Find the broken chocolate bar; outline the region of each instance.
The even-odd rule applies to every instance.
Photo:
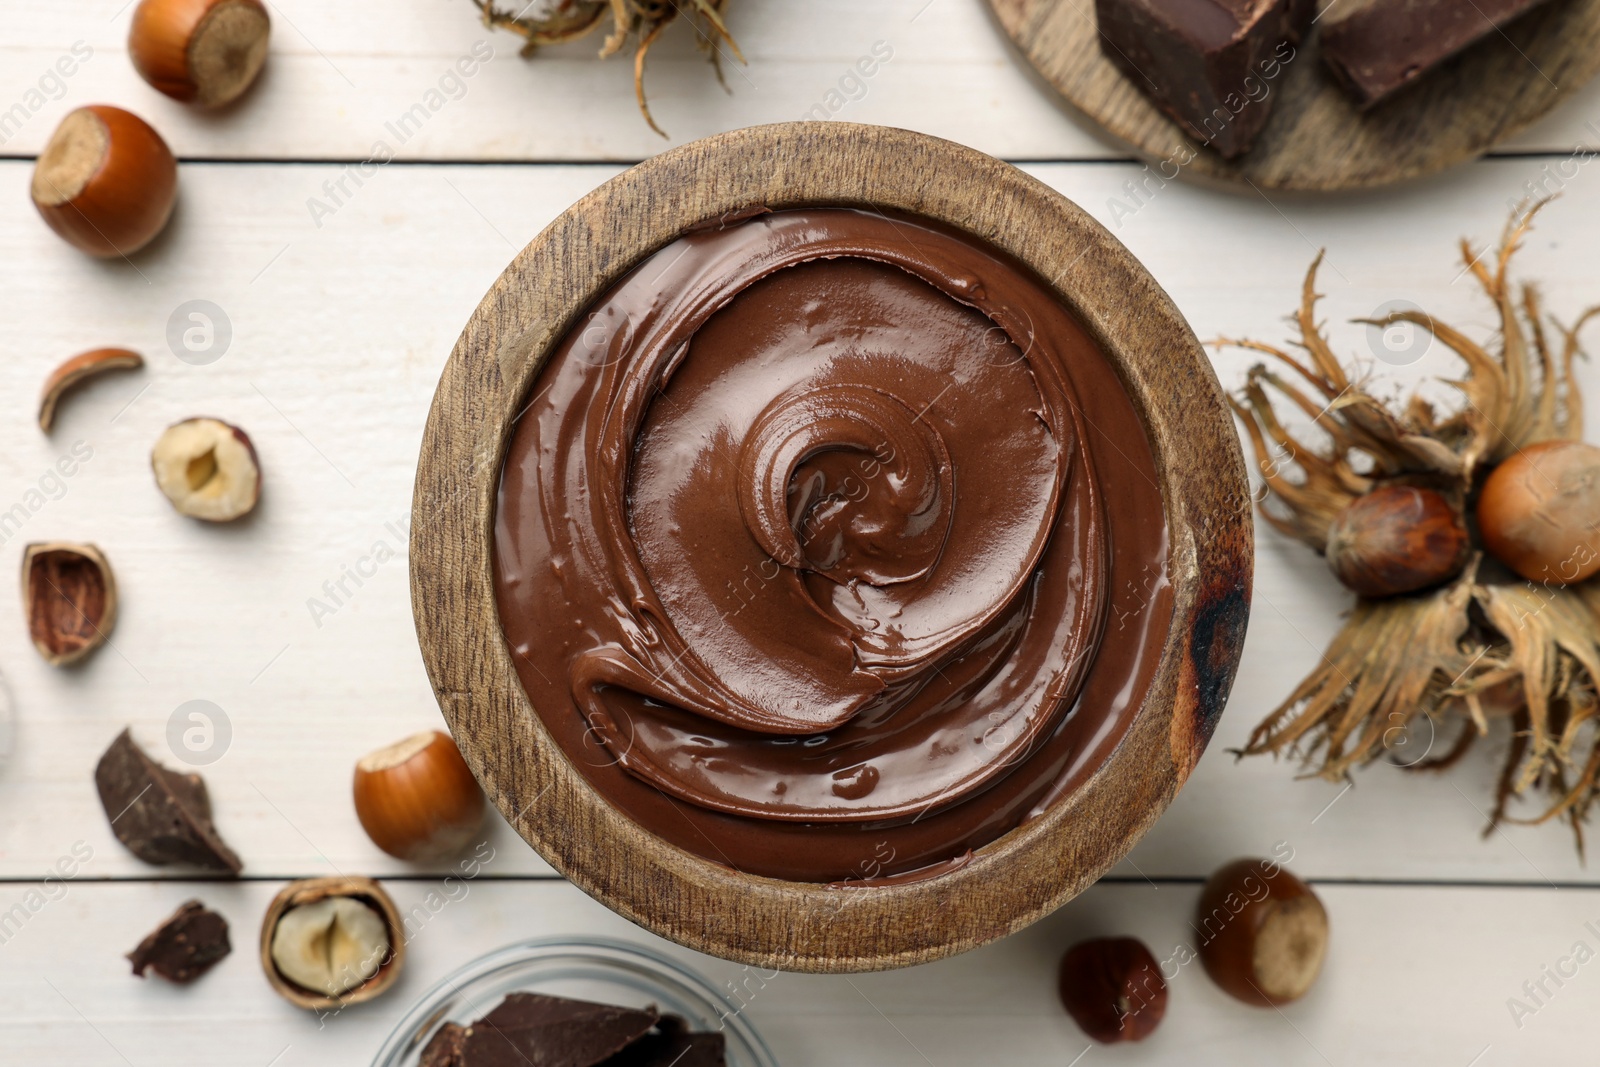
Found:
[[[1270,115],[1275,79],[1297,53],[1294,46],[1307,27],[1312,7],[1306,0],[1096,0],[1101,52],[1193,138],[1231,159],[1251,148]]]
[[[237,855],[223,842],[211,820],[211,811],[206,786],[199,774],[182,774],[166,769],[150,758],[134,741],[126,728],[102,756],[94,772],[97,790],[115,836],[138,857],[152,864],[188,863],[201,868],[238,874],[243,866]]]
[[[660,1015],[654,1007],[638,1010],[531,993],[512,993],[488,1015],[466,1026],[447,1021],[431,1037],[420,1056],[419,1067],[725,1067],[725,1040],[722,1034],[691,1032],[683,1018]]]
[[[147,969],[172,982],[186,984],[201,976],[231,951],[227,922],[221,915],[208,910],[197,900],[190,900],[182,905],[128,955],[135,975],[143,977]]]
[[[685,1021],[675,1015],[661,1018],[656,1029],[602,1063],[599,1067],[725,1067],[725,1037],[719,1033],[698,1033],[689,1031]]]
[[[1429,70],[1548,0],[1336,0],[1324,13],[1320,35],[1323,59],[1336,79],[1362,109],[1370,108],[1425,75]],[[1516,47],[1503,41],[1503,47]]]

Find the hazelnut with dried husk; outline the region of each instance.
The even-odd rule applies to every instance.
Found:
[[[610,28],[598,55],[603,59],[620,52],[631,37],[637,42],[634,49],[634,83],[639,110],[652,130],[666,138],[650,113],[643,84],[646,57],[652,45],[671,22],[681,14],[694,23],[700,49],[707,53],[720,83],[724,81],[720,62],[726,48],[740,64],[746,62],[722,17],[728,0],[595,0],[567,0],[561,3],[522,6],[509,11],[496,8],[493,0],[473,0],[486,26],[508,30],[524,38],[523,56],[531,55],[538,47],[576,40],[599,28],[610,14]]]
[[[1529,583],[1471,560],[1456,578],[1426,591],[1358,603],[1317,667],[1251,734],[1242,753],[1296,754],[1321,777],[1334,780],[1413,741],[1418,725],[1446,740],[1437,754],[1397,761],[1413,769],[1445,769],[1504,721],[1511,736],[1489,823],[1510,822],[1509,803],[1538,789],[1547,798],[1532,822],[1565,817],[1578,837],[1600,780],[1600,597],[1593,584]],[[1424,329],[1465,364],[1465,373],[1449,383],[1465,397],[1459,409],[1441,413],[1419,396],[1392,408],[1343,367],[1315,319],[1317,259],[1306,276],[1296,320],[1303,354],[1252,341],[1218,341],[1266,354],[1273,364],[1253,367],[1234,406],[1257,457],[1264,486],[1260,510],[1270,525],[1325,553],[1341,512],[1382,485],[1409,484],[1432,487],[1454,506],[1496,479],[1488,472],[1524,453],[1549,453],[1581,438],[1583,405],[1571,370],[1580,350],[1579,331],[1600,309],[1586,311],[1569,327],[1547,320],[1534,287],[1513,285],[1509,265],[1543,202],[1513,214],[1496,254],[1480,254],[1463,241],[1465,265],[1492,304],[1499,324],[1495,344],[1484,345],[1422,311],[1398,311],[1372,323],[1382,328],[1404,321]],[[1316,441],[1281,421],[1280,410],[1296,410],[1324,436]]]

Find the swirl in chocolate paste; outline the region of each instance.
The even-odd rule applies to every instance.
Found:
[[[1148,679],[1167,617],[1164,526],[1149,455],[1128,401],[1093,343],[1033,276],[972,240],[919,221],[840,208],[782,212],[682,238],[640,265],[579,322],[542,371],[507,458],[495,546],[502,618],[534,704],[558,740],[611,799],[664,837],[737,868],[816,880],[886,876],[951,859],[1003,832],[1116,741]],[[1140,565],[1145,577],[1121,605],[1111,584]],[[1106,629],[1125,631],[1126,654],[1103,656]],[[1149,484],[1111,484],[1105,452],[1118,472]]]

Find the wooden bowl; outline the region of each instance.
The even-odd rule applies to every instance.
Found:
[[[488,794],[520,834],[575,884],[630,920],[688,947],[733,960],[788,970],[835,972],[880,969],[919,963],[978,946],[1024,927],[1078,894],[1120,859],[1160,815],[1194,767],[1220,715],[1238,661],[1246,624],[1252,565],[1251,505],[1240,446],[1211,366],[1188,326],[1159,286],[1122,245],[1074,204],[1008,164],[949,142],[900,130],[831,122],[778,124],[726,133],[671,150],[613,179],[566,211],[518,255],[489,291],[466,327],[445,368],[428,421],[419,464],[411,532],[412,594],[420,644],[439,702],[464,755]],[[858,890],[746,875],[669,845],[611,807],[557,747],[524,692],[501,630],[494,587],[492,542],[498,484],[511,430],[535,374],[581,313],[634,265],[693,226],[754,207],[874,206],[942,221],[978,236],[1034,268],[1093,335],[1119,373],[1148,432],[1167,512],[1174,614],[1153,681],[1122,742],[1086,785],[974,855],[970,863],[936,877]]]

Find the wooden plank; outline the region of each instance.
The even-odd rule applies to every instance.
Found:
[[[386,873],[402,869],[368,844],[349,808],[349,775],[357,755],[439,720],[414,642],[403,558],[386,560],[336,605],[324,589],[383,543],[395,552],[402,541],[386,524],[405,520],[424,415],[445,356],[474,305],[518,247],[615,167],[385,167],[316,227],[305,204],[341,172],[334,166],[186,165],[174,229],[132,264],[91,262],[60,243],[20,199],[29,166],[0,162],[0,185],[20,192],[0,213],[0,283],[12,312],[0,352],[0,514],[22,504],[25,522],[0,528],[0,660],[18,716],[15,757],[0,774],[0,877],[40,876],[79,839],[95,848],[90,877],[156,876],[112,840],[89,780],[94,760],[125,723],[167,762],[166,724],[182,702],[207,698],[229,714],[233,747],[208,769],[219,825],[256,874]],[[1227,857],[1290,841],[1313,876],[1593,882],[1561,827],[1509,828],[1485,842],[1477,836],[1497,759],[1486,749],[1443,780],[1377,767],[1358,774],[1356,786],[1292,781],[1293,767],[1256,759],[1237,765],[1226,754],[1314,662],[1347,602],[1319,560],[1268,531],[1260,531],[1255,611],[1234,696],[1207,758],[1122,873],[1199,876]],[[1225,332],[1278,340],[1314,247],[1329,246],[1322,285],[1338,351],[1372,358],[1364,330],[1338,324],[1401,297],[1481,336],[1493,318],[1453,258],[1456,237],[1494,238],[1510,200],[1541,172],[1534,160],[1476,163],[1426,185],[1332,203],[1221,197],[1183,185],[1159,188],[1135,166],[1087,164],[1029,167],[1103,221],[1165,285],[1202,339]],[[29,645],[17,605],[16,568],[25,541],[58,537],[98,541],[117,569],[124,609],[112,642],[76,673],[48,669]],[[150,482],[147,449],[166,423],[203,412],[237,420],[255,436],[267,472],[261,515],[239,528],[207,529],[175,516]],[[1600,183],[1581,168],[1521,254],[1525,276],[1543,281],[1549,310],[1567,318],[1600,295]],[[143,377],[106,377],[66,401],[51,439],[32,423],[36,391],[58,359],[99,344],[130,344],[151,360]],[[168,316],[188,299],[209,299],[227,310],[235,332],[229,352],[209,366],[180,362],[166,346]],[[47,473],[77,440],[94,452],[59,484]],[[508,872],[547,870],[502,831]],[[1215,360],[1224,383],[1237,382],[1249,360],[1232,353]],[[1449,374],[1442,351],[1429,351],[1410,373]],[[1591,405],[1600,394],[1600,370],[1580,368]]]
[[[739,126],[817,116],[900,126],[949,138],[1006,158],[1124,158],[1129,154],[1070,113],[1051,88],[1031,73],[979,0],[812,0],[804,5],[745,0],[732,5],[729,23],[751,63],[729,70],[727,94],[717,86],[687,29],[667,33],[650,54],[648,81],[654,112],[673,140],[664,143],[637,115],[628,60],[595,61],[598,40],[583,40],[525,61],[517,57],[518,38],[485,32],[466,0],[410,5],[401,16],[377,0],[338,4],[283,0],[274,4],[272,50],[261,84],[230,112],[207,115],[168,100],[140,81],[123,54],[131,8],[121,0],[59,5],[0,0],[6,38],[0,45],[0,115],[15,114],[15,122],[0,121],[0,154],[35,154],[66,110],[90,102],[116,102],[150,119],[183,157],[366,160],[380,139],[401,159],[641,159],[669,145]],[[1588,126],[1600,101],[1600,85],[1589,85],[1538,126],[1503,146],[1508,151],[1570,152],[1574,145],[1600,146],[1600,134]],[[491,43],[495,57],[456,87],[404,143],[385,128],[419,103],[479,40]],[[93,55],[58,82],[49,73],[79,40]],[[874,45],[890,58],[874,65]]]
[[[289,1067],[347,1067],[367,1063],[404,1011],[445,974],[489,950],[526,937],[608,935],[649,944],[680,959],[731,995],[783,1063],[900,1067],[1067,1064],[1090,1046],[1055,1001],[1055,968],[1063,950],[1083,937],[1127,933],[1145,940],[1159,959],[1171,959],[1168,1016],[1147,1042],[1115,1050],[1119,1063],[1289,1067],[1406,1062],[1493,1065],[1554,1062],[1592,1040],[1592,957],[1600,947],[1600,892],[1514,888],[1317,886],[1331,917],[1333,939],[1324,974],[1307,998],[1278,1012],[1241,1005],[1218,991],[1195,962],[1179,966],[1178,946],[1193,948],[1196,936],[1188,924],[1197,886],[1100,884],[1037,927],[983,949],[911,970],[852,976],[779,974],[740,967],[675,948],[630,926],[564,882],[481,881],[453,885],[415,881],[386,883],[402,912],[414,915],[405,974],[384,998],[324,1019],[291,1007],[270,990],[252,950],[261,915],[277,885],[68,884],[0,942],[0,992],[8,1006],[0,1028],[8,1063],[184,1067],[221,1062]],[[122,955],[177,904],[193,895],[224,914],[231,923],[235,952],[190,988],[131,977]],[[35,887],[0,884],[0,915]],[[1581,943],[1591,961],[1579,966],[1572,954]],[[1093,1063],[1111,1050],[1095,1049],[1083,1061]],[[1561,985],[1545,975],[1565,970]]]

